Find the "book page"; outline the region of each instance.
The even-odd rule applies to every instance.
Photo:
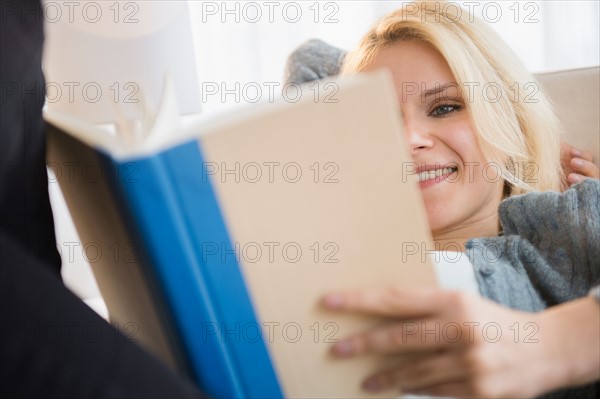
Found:
[[[117,2],[101,2],[81,1],[77,2],[44,2],[46,39],[43,64],[46,79],[47,104],[50,111],[58,110],[93,124],[114,122],[120,113],[128,120],[141,118],[141,102],[145,102],[150,109],[156,109],[162,92],[164,79],[167,74],[173,77],[173,85],[181,113],[199,113],[201,108],[200,87],[197,75],[188,5],[181,1]]]

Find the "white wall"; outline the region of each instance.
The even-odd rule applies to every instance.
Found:
[[[278,2],[244,1],[218,2],[214,1],[190,1],[190,7],[198,70],[201,81],[208,82],[225,83],[228,88],[239,82],[243,85],[250,82],[281,82],[287,55],[301,43],[311,38],[319,38],[333,45],[346,49],[352,49],[369,27],[380,17],[402,5],[402,1],[289,1]],[[581,1],[517,1],[513,0],[493,1],[462,1],[455,2],[473,10],[475,15],[487,21],[515,51],[532,72],[536,72],[574,68],[599,64],[599,2],[595,0]],[[210,96],[203,103],[206,112],[230,107],[235,103],[233,96],[227,97],[224,104],[218,96]],[[295,22],[298,7],[302,11],[299,20]],[[256,10],[262,13],[259,19]]]

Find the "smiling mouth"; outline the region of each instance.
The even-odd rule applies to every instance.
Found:
[[[444,176],[448,176],[457,171],[457,168],[450,167],[448,168],[443,168],[432,170],[422,172],[418,174],[419,183],[428,181],[434,179],[439,179]]]

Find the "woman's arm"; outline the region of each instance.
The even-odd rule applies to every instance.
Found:
[[[323,302],[326,307],[334,311],[355,312],[390,318],[393,323],[341,341],[332,348],[333,354],[342,358],[370,354],[396,355],[396,366],[387,370],[377,370],[363,382],[364,388],[372,392],[397,387],[403,392],[426,395],[463,397],[518,398],[536,396],[559,388],[580,385],[600,379],[600,305],[591,297],[576,300],[541,313],[533,314],[509,310],[477,296],[451,291],[432,289],[399,289],[391,288],[338,293],[326,296]]]

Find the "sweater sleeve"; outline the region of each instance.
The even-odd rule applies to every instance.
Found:
[[[549,192],[528,194],[507,199],[501,205],[499,211],[504,237],[476,239],[469,242],[470,257],[475,269],[481,294],[495,301],[520,310],[536,311],[586,295],[591,287],[600,283],[600,181],[589,179],[562,193]]]
[[[597,279],[598,260],[600,256],[600,181],[595,179],[587,179],[562,193],[551,192],[535,193],[512,197],[501,203],[499,211],[501,220],[505,235],[518,235],[525,238],[542,253],[553,260],[559,260],[567,256],[573,261],[575,268],[582,270],[587,265],[595,264],[595,271]]]
[[[298,47],[288,58],[285,70],[284,82],[287,83],[301,84],[337,75],[340,71],[341,66],[346,53],[345,51],[317,39],[311,39]]]
[[[529,274],[535,276],[540,282],[539,288],[544,290],[551,305],[586,295],[592,286],[600,283],[600,180],[588,179],[563,193],[548,192],[544,193],[534,193],[509,199],[500,206],[501,221],[506,234],[520,235],[536,249],[537,254],[530,250],[522,255],[525,267],[534,267],[538,264],[532,259],[535,254],[544,257],[550,269],[538,271],[530,270]]]

